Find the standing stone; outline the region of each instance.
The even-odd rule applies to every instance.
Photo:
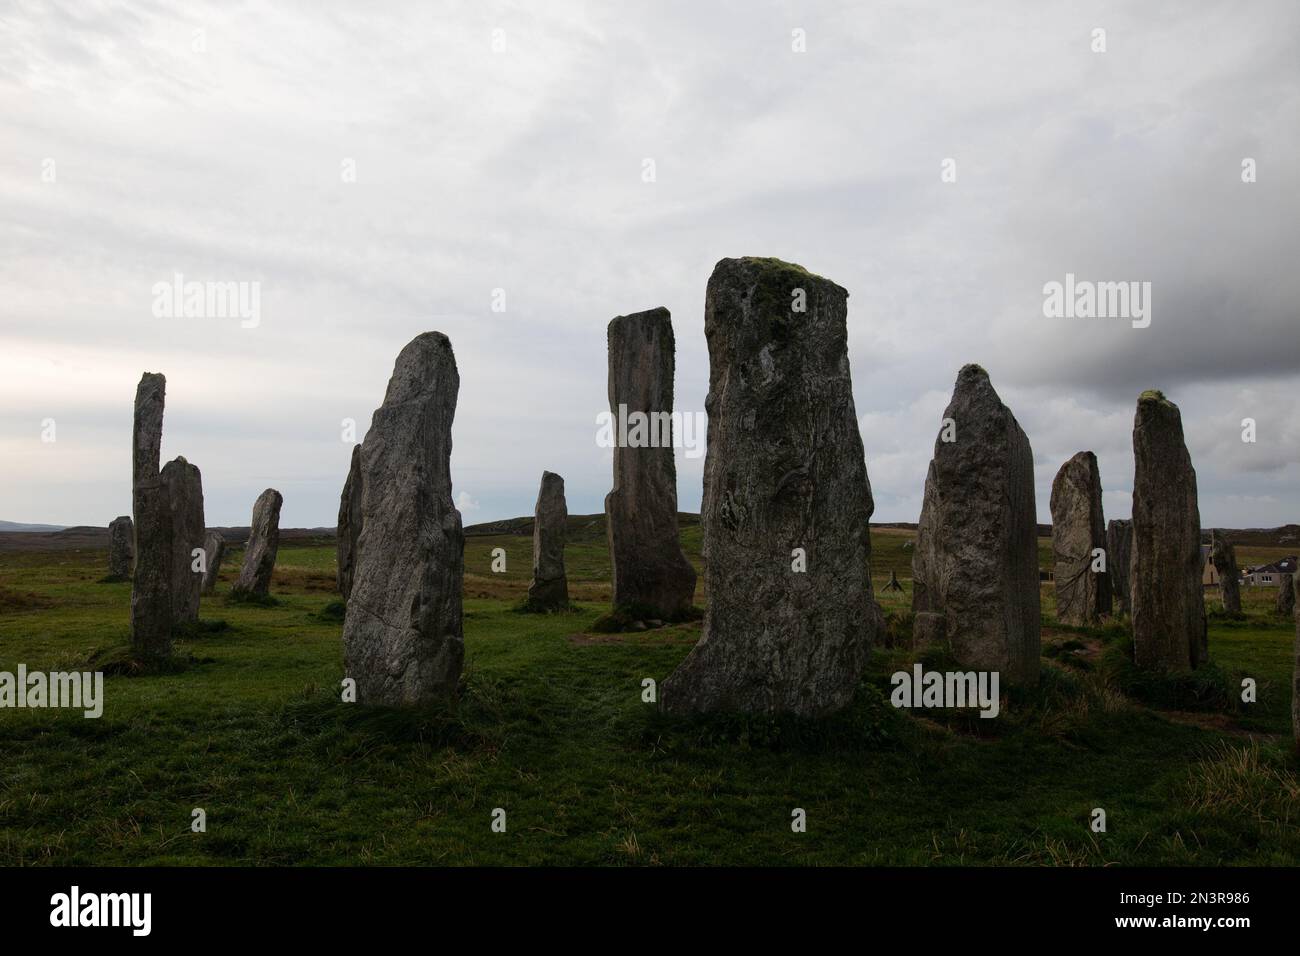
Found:
[[[1108,565],[1096,570],[1096,552],[1105,553],[1107,542],[1100,481],[1096,455],[1089,450],[1077,454],[1061,466],[1053,483],[1050,502],[1057,620],[1063,623],[1082,626],[1095,626],[1111,612],[1112,598]]]
[[[1035,684],[1040,668],[1041,630],[1036,508],[1032,451],[1029,441],[1010,410],[1001,401],[983,368],[968,364],[959,371],[952,400],[946,410],[927,475],[913,561],[914,644],[942,643],[968,668],[999,672],[1004,683]]]
[[[1125,519],[1114,519],[1109,522],[1107,529],[1107,565],[1110,576],[1114,602],[1122,613],[1127,614],[1131,613],[1130,586],[1131,554],[1132,544],[1132,521]]]
[[[685,616],[692,606],[697,573],[682,551],[678,537],[676,477],[671,422],[675,345],[669,310],[660,308],[615,318],[608,324],[608,396],[615,427],[613,458],[613,487],[605,500],[607,534],[612,567],[613,605],[640,617],[676,620]]]
[[[416,337],[399,354],[382,406],[375,412],[360,454],[362,484],[362,525],[343,633],[346,675],[356,681],[358,703],[392,706],[421,705],[455,696],[463,662],[462,604],[464,539],[461,518],[453,502],[450,472],[451,432],[460,381],[450,341],[440,332],[426,332]]]
[[[162,374],[144,373],[138,386],[135,401],[133,429],[133,514],[135,562],[131,598],[131,643],[133,654],[140,659],[156,659],[169,656],[172,644],[172,551],[173,541],[171,511],[159,470],[166,381]]]
[[[1296,625],[1296,635],[1294,648],[1292,714],[1293,730],[1293,739],[1297,755],[1300,755],[1300,615],[1295,614],[1294,609],[1297,603],[1297,591],[1300,591],[1300,577],[1293,576],[1291,601]]]
[[[225,553],[225,538],[220,532],[213,530],[208,530],[204,536],[205,568],[202,580],[202,592],[211,593],[215,588]]]
[[[362,526],[362,507],[361,444],[353,447],[349,471],[341,496],[336,528],[337,584],[340,593],[346,602],[351,593],[357,557],[357,548]]]
[[[528,591],[527,607],[531,610],[541,611],[564,610],[569,606],[564,559],[566,528],[568,517],[563,478],[559,475],[544,470],[536,503],[533,537],[533,578]]]
[[[1239,571],[1233,546],[1218,532],[1211,532],[1211,542],[1210,559],[1218,575],[1221,597],[1225,612],[1232,614],[1240,613],[1241,607],[1239,584]]]
[[[1282,573],[1280,577],[1279,591],[1276,603],[1276,611],[1285,617],[1295,616],[1295,589],[1293,585],[1293,575],[1289,573]]]
[[[1135,664],[1147,671],[1186,672],[1209,659],[1202,579],[1203,569],[1196,476],[1184,441],[1180,410],[1159,391],[1144,391],[1137,403],[1133,436],[1135,459],[1131,593]]]
[[[109,577],[124,581],[131,576],[134,557],[134,528],[131,516],[120,516],[112,521],[109,526]]]
[[[235,593],[260,597],[268,595],[278,551],[279,529],[279,516],[283,501],[282,495],[276,489],[266,489],[257,499],[254,506],[249,537],[246,543],[242,567],[233,589]]]
[[[706,292],[705,331],[710,354],[709,423],[701,515],[708,598],[701,639],[663,686],[662,708],[674,714],[731,711],[817,715],[841,708],[850,702],[883,619],[872,595],[869,522],[874,507],[854,405],[847,349],[847,292],[835,283],[778,259],[722,259],[713,270]]]
[[[181,456],[163,466],[160,477],[167,494],[173,538],[171,553],[171,589],[174,625],[197,622],[202,586],[202,565],[197,571],[195,550],[203,554],[205,534],[203,494],[200,470]]]

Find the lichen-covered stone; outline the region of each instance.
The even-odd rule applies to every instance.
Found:
[[[567,609],[569,605],[564,557],[566,530],[568,516],[563,477],[544,470],[535,509],[533,541],[533,577],[528,592],[527,607],[535,611],[550,611]]]
[[[1289,617],[1295,615],[1295,589],[1293,585],[1293,575],[1289,573],[1282,573],[1279,577],[1279,591],[1275,605],[1277,613],[1285,617]]]
[[[450,471],[451,433],[460,381],[450,341],[443,334],[429,331],[416,337],[399,354],[382,406],[376,411],[361,449],[362,525],[351,591],[347,604],[343,638],[347,676],[356,681],[358,703],[393,706],[415,706],[448,699],[456,694],[463,661],[462,602],[464,540],[460,515],[453,503]]]
[[[1106,528],[1102,504],[1102,492],[1096,456],[1090,450],[1077,454],[1062,465],[1053,483],[1050,502],[1054,559],[1054,581],[1057,619],[1063,623],[1079,626],[1095,626],[1111,612],[1112,598],[1108,565],[1098,565],[1098,554],[1104,554],[1106,547]]]
[[[919,621],[921,613],[942,615],[942,622],[929,617],[924,631],[915,631],[915,642],[932,641],[941,622],[944,645],[964,667],[998,672],[1004,682],[1022,685],[1036,683],[1040,667],[1041,631],[1036,509],[1032,452],[1026,435],[994,389],[985,370],[974,364],[961,369],[936,442],[926,481],[913,561],[913,609]]]
[[[873,503],[855,410],[847,351],[847,292],[835,283],[778,260],[746,258],[720,260],[708,282],[704,326],[710,354],[709,426],[701,516],[708,599],[701,639],[662,686],[662,708],[676,714],[731,711],[816,715],[841,708],[851,700],[882,618],[871,594],[869,524]]]
[[[213,530],[208,530],[204,536],[205,566],[201,590],[205,593],[211,593],[215,587],[225,555],[225,538],[220,532]]]
[[[1107,565],[1110,576],[1115,609],[1127,615],[1131,612],[1130,586],[1132,536],[1132,521],[1127,519],[1114,519],[1109,522],[1107,529]]]
[[[1225,611],[1229,613],[1240,613],[1241,607],[1239,584],[1239,571],[1235,556],[1235,548],[1217,531],[1211,534],[1210,558],[1219,578],[1220,595]]]
[[[233,591],[243,595],[265,598],[268,594],[278,553],[279,529],[279,518],[283,500],[282,496],[276,489],[266,489],[256,500],[253,511],[249,537],[245,547],[243,563]]]
[[[173,625],[195,623],[198,619],[203,571],[195,569],[195,551],[203,551],[205,540],[204,505],[200,470],[183,457],[179,457],[163,466],[160,476],[165,489],[170,512],[173,539],[171,551],[171,589],[173,613]]]
[[[173,540],[171,510],[159,469],[166,383],[163,374],[144,373],[138,386],[135,401],[133,427],[133,524],[135,532],[135,563],[133,572],[131,602],[131,647],[136,658],[148,660],[167,657],[171,653],[173,608],[171,590]]]
[[[622,444],[623,429],[619,427],[613,451],[613,487],[605,501],[606,523],[611,562],[614,607],[639,615],[675,620],[683,617],[691,610],[697,574],[681,549],[678,535],[676,474],[670,418],[651,417],[652,426],[642,429],[644,443],[637,447]],[[613,318],[608,326],[608,397],[614,422],[625,422],[637,415],[670,416],[673,410],[674,338],[669,310],[662,308]],[[629,430],[633,441],[638,437],[634,426]],[[667,429],[653,424],[668,421]]]
[[[1143,392],[1137,403],[1133,435],[1135,459],[1131,593],[1135,664],[1146,671],[1185,672],[1208,660],[1207,631],[1202,582],[1203,568],[1196,475],[1184,441],[1180,410],[1159,391]]]
[[[134,526],[131,516],[119,516],[109,524],[109,576],[121,580],[129,578],[132,572],[134,557]]]

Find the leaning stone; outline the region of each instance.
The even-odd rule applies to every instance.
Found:
[[[1289,573],[1280,574],[1279,592],[1276,601],[1276,612],[1286,617],[1295,616],[1295,589],[1293,583],[1294,576]]]
[[[1133,497],[1132,606],[1135,663],[1141,669],[1151,671],[1185,672],[1208,660],[1207,631],[1202,582],[1203,568],[1196,476],[1184,441],[1180,410],[1159,391],[1144,391],[1137,403],[1133,435],[1135,466]]]
[[[1130,592],[1130,581],[1132,534],[1132,521],[1125,519],[1114,519],[1109,522],[1107,529],[1107,565],[1110,576],[1114,602],[1118,610],[1125,614],[1129,614],[1131,609]]]
[[[134,559],[134,528],[131,516],[120,516],[112,521],[109,526],[109,576],[123,581],[131,576]]]
[[[673,407],[674,339],[669,310],[662,308],[614,318],[608,325],[608,396],[615,427],[613,455],[613,487],[605,500],[606,523],[612,570],[613,602],[615,609],[678,620],[686,616],[692,606],[697,574],[681,550],[678,533],[676,477],[671,418]],[[619,423],[626,424],[626,444]]]
[[[1054,578],[1057,620],[1063,623],[1078,626],[1096,626],[1111,610],[1112,599],[1108,566],[1102,564],[1098,571],[1097,556],[1106,554],[1106,528],[1102,504],[1102,493],[1096,456],[1091,450],[1077,454],[1061,466],[1052,485],[1050,504],[1052,519],[1052,540],[1054,556]]]
[[[1241,613],[1241,606],[1239,584],[1239,571],[1235,556],[1235,549],[1219,532],[1211,532],[1210,558],[1219,578],[1219,587],[1224,610],[1231,614]]]
[[[279,531],[279,518],[283,500],[282,496],[276,489],[266,489],[258,498],[254,506],[249,537],[245,549],[242,567],[233,589],[235,593],[257,597],[264,597],[268,595],[278,551]]]
[[[201,471],[183,457],[179,457],[162,467],[161,480],[166,489],[171,518],[173,541],[171,552],[171,588],[174,625],[194,623],[198,618],[203,575],[202,564],[196,565],[196,551],[204,555],[205,526]]]
[[[337,581],[338,589],[346,602],[351,592],[357,557],[357,547],[362,525],[362,509],[361,444],[353,447],[349,471],[341,496],[336,529]]]
[[[1037,682],[1041,650],[1041,621],[1033,461],[1030,443],[1010,410],[1001,401],[983,368],[969,364],[961,369],[936,442],[926,481],[913,560],[913,609],[919,621],[921,613],[943,613],[943,643],[964,667],[999,672],[1004,682],[1023,685]],[[936,621],[927,621],[926,633],[916,632],[913,643],[933,640]]]
[[[704,326],[710,354],[709,424],[701,518],[709,597],[700,641],[663,685],[662,707],[675,714],[723,711],[817,715],[848,705],[862,676],[880,619],[872,594],[869,524],[873,503],[855,409],[847,350],[847,292],[831,281],[774,258],[721,259],[708,282]]]
[[[220,532],[213,530],[208,530],[204,536],[205,568],[202,584],[202,592],[211,593],[215,588],[224,558],[225,552],[225,538]]]
[[[346,675],[356,681],[357,699],[362,704],[415,707],[456,695],[463,659],[462,604],[464,539],[460,515],[453,503],[450,472],[451,432],[460,381],[451,344],[444,334],[429,331],[416,337],[399,354],[382,406],[375,412],[360,455],[363,486],[362,527],[343,633]]]
[[[172,645],[172,556],[173,540],[171,510],[159,469],[166,382],[164,375],[145,372],[138,386],[135,401],[133,429],[133,525],[135,533],[135,557],[131,601],[131,643],[133,654],[140,659],[156,659],[169,656]]]
[[[567,609],[569,605],[564,559],[565,539],[568,516],[563,477],[544,470],[535,509],[533,544],[533,578],[528,591],[527,607],[536,611],[551,611]]]

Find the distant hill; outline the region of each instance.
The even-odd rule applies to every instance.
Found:
[[[48,525],[42,524],[27,524],[0,520],[0,533],[27,533],[50,532],[63,530],[63,526]]]

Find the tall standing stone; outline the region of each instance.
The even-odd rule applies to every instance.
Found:
[[[869,520],[874,507],[854,405],[847,349],[847,292],[835,283],[778,259],[722,259],[713,270],[706,292],[705,331],[710,355],[709,424],[701,517],[708,597],[701,639],[663,685],[662,707],[677,714],[717,711],[774,712],[815,715],[841,708],[851,700],[881,621],[871,590]]]
[[[1216,531],[1211,534],[1210,559],[1218,575],[1221,598],[1225,611],[1232,614],[1240,613],[1241,607],[1239,584],[1239,571],[1235,556],[1235,550],[1222,534]]]
[[[361,472],[361,444],[353,447],[348,476],[341,494],[336,530],[337,584],[340,593],[346,602],[351,592],[357,557],[357,548],[362,526],[362,498],[363,486]]]
[[[160,477],[165,490],[170,511],[173,540],[171,551],[171,589],[173,612],[173,625],[197,622],[202,586],[202,569],[195,570],[196,551],[203,552],[205,536],[204,505],[200,470],[183,457],[179,457],[162,467]]]
[[[1131,613],[1130,584],[1132,538],[1132,521],[1125,519],[1114,519],[1109,522],[1107,529],[1107,565],[1110,576],[1114,603],[1123,614]]]
[[[202,592],[211,593],[215,588],[224,558],[226,542],[223,535],[215,530],[208,530],[204,536],[205,568],[202,579]]]
[[[1295,616],[1295,589],[1293,585],[1293,575],[1289,573],[1284,573],[1279,576],[1279,592],[1276,601],[1276,612],[1286,617]]]
[[[952,399],[945,412],[928,472],[913,559],[914,644],[946,643],[959,662],[974,669],[999,672],[1003,681],[1019,685],[1036,683],[1040,668],[1041,630],[1036,508],[1032,451],[1026,435],[994,389],[984,368],[969,364],[960,370]]]
[[[1050,500],[1054,559],[1054,578],[1057,620],[1067,624],[1093,627],[1111,612],[1112,598],[1108,565],[1098,564],[1098,553],[1104,554],[1107,545],[1101,486],[1096,456],[1091,450],[1077,454],[1062,465],[1053,483]]]
[[[1133,494],[1132,613],[1135,664],[1148,671],[1186,672],[1209,659],[1202,579],[1203,567],[1196,476],[1184,441],[1180,410],[1159,391],[1144,391],[1137,403],[1134,428],[1135,477]]]
[[[278,551],[279,531],[279,518],[283,500],[282,496],[276,489],[266,489],[257,499],[254,506],[249,537],[245,547],[244,558],[240,573],[232,590],[237,593],[263,598],[268,595]]]
[[[399,355],[382,405],[375,413],[361,449],[362,527],[343,635],[347,676],[355,680],[358,703],[392,706],[420,705],[455,696],[463,662],[462,601],[464,539],[460,515],[453,503],[450,472],[451,432],[460,381],[450,341],[440,332],[426,332],[413,339]]]
[[[541,611],[563,610],[569,607],[564,555],[567,520],[568,516],[563,477],[544,470],[535,509],[533,537],[533,578],[528,591],[527,605],[530,610]]]
[[[133,653],[140,659],[155,659],[169,656],[172,644],[172,596],[171,592],[173,535],[170,505],[159,470],[166,381],[161,373],[144,373],[138,386],[135,400],[133,430],[133,523],[135,531],[135,560],[131,600],[131,644]]]
[[[605,500],[607,534],[612,567],[613,605],[641,616],[680,619],[691,609],[697,574],[681,550],[678,534],[676,477],[672,434],[673,386],[675,345],[669,310],[660,308],[615,318],[608,324],[608,398],[616,429],[613,453],[613,487]]]
[[[134,528],[131,516],[121,516],[114,519],[109,526],[109,576],[116,579],[125,580],[131,576],[134,557]]]
[[[1300,755],[1300,616],[1295,613],[1295,609],[1300,590],[1300,576],[1293,576],[1291,601],[1296,625],[1296,635],[1294,647],[1292,712],[1293,732],[1293,740],[1298,755]]]

